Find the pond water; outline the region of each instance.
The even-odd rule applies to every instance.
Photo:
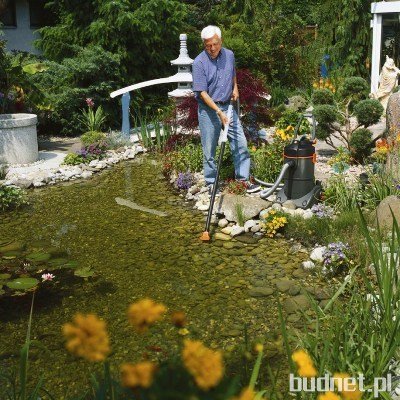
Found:
[[[309,287],[314,279],[303,272],[299,264],[308,256],[290,251],[290,244],[282,240],[263,238],[256,243],[246,243],[236,240],[228,242],[213,240],[208,244],[198,240],[204,228],[205,216],[171,191],[171,187],[162,175],[160,166],[156,160],[145,156],[129,162],[124,162],[90,180],[33,190],[28,208],[0,215],[0,237],[3,241],[15,240],[33,248],[47,245],[54,255],[65,254],[85,268],[91,267],[95,272],[95,276],[84,279],[62,270],[54,270],[55,283],[43,284],[36,293],[32,325],[32,336],[40,345],[32,345],[30,371],[33,379],[44,372],[45,385],[56,398],[62,399],[65,393],[77,393],[87,382],[91,366],[67,353],[61,331],[62,324],[70,321],[77,312],[94,313],[106,320],[111,339],[112,353],[109,360],[115,366],[127,361],[139,361],[149,345],[160,347],[169,354],[181,337],[167,322],[157,325],[148,337],[140,337],[134,333],[126,318],[128,305],[144,297],[150,297],[167,305],[170,311],[182,310],[187,314],[189,322],[188,330],[211,347],[224,349],[233,359],[239,357],[236,349],[244,344],[243,328],[247,325],[250,341],[261,336],[276,340],[279,327],[276,303],[284,294],[275,288],[273,281],[288,277]],[[17,359],[19,350],[25,339],[31,298],[30,294],[25,296],[0,298],[0,369],[10,369]],[[117,203],[116,198],[128,200],[146,208],[163,212],[166,216],[131,208]],[[1,259],[3,267],[7,260]],[[272,356],[277,352],[271,348]]]

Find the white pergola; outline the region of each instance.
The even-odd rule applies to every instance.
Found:
[[[372,52],[371,75],[371,93],[375,93],[377,91],[378,87],[380,71],[381,58],[382,46],[382,15],[389,13],[400,13],[400,1],[383,1],[381,2],[375,2],[371,3],[371,11],[373,18],[371,21],[371,26],[373,30]]]

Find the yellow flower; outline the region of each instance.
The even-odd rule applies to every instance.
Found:
[[[334,382],[342,396],[344,400],[360,400],[362,397],[363,393],[359,390],[357,385],[356,383],[352,383],[348,380],[344,381],[345,378],[350,378],[350,375],[346,373],[335,373],[333,377],[334,377]]]
[[[130,322],[136,330],[140,333],[144,332],[151,326],[156,322],[161,319],[167,308],[162,304],[156,303],[151,299],[145,298],[131,305],[128,310],[128,318]]]
[[[190,333],[188,329],[186,328],[182,328],[178,330],[178,333],[183,336],[185,336],[189,334]]]
[[[255,346],[255,351],[258,353],[262,352],[264,348],[264,345],[260,343],[257,343]]]
[[[318,395],[317,400],[341,400],[341,397],[333,392],[325,392],[325,393]]]
[[[193,377],[198,387],[206,391],[218,385],[223,376],[224,370],[222,359],[222,355],[220,351],[214,351],[206,347],[199,341],[194,341],[189,339],[185,339],[182,354],[182,360],[185,367]]]
[[[74,317],[74,324],[69,323],[63,324],[63,332],[67,339],[66,348],[72,353],[89,361],[97,362],[104,361],[107,355],[110,351],[109,342],[109,338],[106,330],[106,326],[105,322],[98,319],[96,315],[90,314],[86,315],[78,314]]]
[[[122,364],[120,369],[121,373],[121,381],[124,387],[135,388],[140,387],[147,388],[151,386],[153,379],[154,373],[157,369],[156,365],[150,361],[144,361],[136,364],[128,363]]]
[[[255,393],[250,387],[247,387],[242,390],[239,396],[232,397],[230,400],[253,400],[256,394]]]
[[[317,375],[317,371],[314,366],[311,358],[306,351],[305,351],[301,349],[296,351],[292,354],[292,360],[297,364],[299,376],[304,377],[314,377]]]

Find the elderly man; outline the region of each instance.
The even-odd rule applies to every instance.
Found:
[[[235,59],[232,51],[222,47],[221,30],[215,26],[208,26],[202,30],[201,35],[205,50],[196,57],[192,66],[193,76],[193,87],[198,105],[198,115],[201,138],[204,156],[203,160],[204,172],[204,177],[210,193],[215,182],[216,170],[216,150],[222,125],[229,123],[228,138],[234,161],[236,179],[245,181],[248,193],[256,192],[261,188],[249,182],[250,156],[247,147],[247,142],[237,112],[233,112],[232,120],[228,121],[226,113],[231,100],[236,101],[239,97],[239,93],[236,80]]]

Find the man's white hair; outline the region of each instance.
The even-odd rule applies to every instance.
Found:
[[[211,38],[215,35],[216,35],[221,39],[222,36],[220,28],[216,26],[210,25],[209,25],[202,30],[201,34],[201,38],[203,41]]]

